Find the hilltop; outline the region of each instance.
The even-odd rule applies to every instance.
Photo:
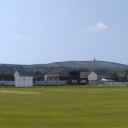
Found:
[[[108,71],[121,70],[128,69],[128,65],[121,64],[112,62],[102,61],[67,61],[63,62],[57,62],[46,64],[41,64],[25,65],[9,64],[7,64],[8,66],[14,70],[24,70],[37,71],[39,68],[39,71],[44,72],[46,72],[51,69],[55,67],[63,67],[68,68],[72,70],[74,69],[85,68],[92,70],[101,69],[110,70]]]

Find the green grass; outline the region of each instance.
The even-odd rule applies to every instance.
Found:
[[[126,86],[122,87],[102,86],[56,86],[52,87],[45,87],[23,88],[18,88],[10,87],[12,88],[6,87],[0,88],[0,128],[128,128],[128,87]],[[25,94],[20,94],[23,92]],[[38,94],[31,94],[36,93]]]

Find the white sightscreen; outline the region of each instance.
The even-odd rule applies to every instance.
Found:
[[[15,77],[15,87],[33,87],[33,77]]]

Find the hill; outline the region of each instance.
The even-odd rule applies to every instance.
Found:
[[[63,62],[57,62],[46,64],[40,64],[26,65],[22,65],[10,64],[6,64],[15,71],[16,70],[24,70],[35,71],[35,72],[39,70],[40,71],[43,73],[48,71],[49,70],[50,70],[55,67],[62,67],[69,68],[71,70],[82,68],[86,68],[90,70],[103,69],[111,71],[112,69],[112,71],[117,70],[121,70],[128,69],[128,65],[121,64],[112,62],[100,61],[67,61]]]

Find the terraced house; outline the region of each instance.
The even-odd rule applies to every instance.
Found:
[[[69,70],[66,68],[54,68],[54,69],[48,72],[45,76],[45,80],[48,81],[56,81],[67,80],[69,77]]]
[[[110,79],[110,74],[105,72],[96,72],[93,71],[89,72],[80,72],[80,78],[87,78],[89,82],[88,84],[99,84],[99,81],[104,78],[105,79]]]

